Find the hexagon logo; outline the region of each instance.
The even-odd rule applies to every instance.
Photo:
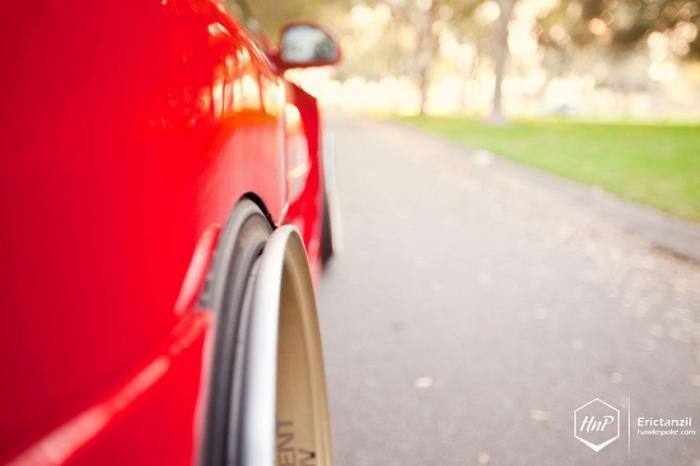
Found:
[[[619,410],[598,398],[596,398],[579,407],[574,412],[574,437],[595,451],[598,452],[619,438],[620,434],[620,414]]]

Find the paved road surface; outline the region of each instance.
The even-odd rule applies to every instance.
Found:
[[[337,465],[553,465],[623,464],[677,466],[700,464],[700,362],[698,358],[700,295],[699,266],[659,250],[642,237],[624,231],[580,199],[595,199],[596,193],[555,179],[540,184],[541,175],[494,160],[486,153],[465,150],[393,123],[376,123],[340,118],[331,122],[345,250],[323,277],[319,295]],[[598,453],[573,438],[573,409],[598,396],[620,410],[621,437]],[[641,437],[633,425],[628,458],[627,416],[631,398],[631,422],[638,416],[693,417],[695,437]],[[581,191],[575,203],[571,189]]]

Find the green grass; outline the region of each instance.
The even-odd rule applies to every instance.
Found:
[[[467,145],[487,149],[499,155],[567,177],[585,184],[594,185],[633,201],[646,204],[683,218],[700,222],[700,125],[601,123],[585,123],[550,120],[516,121],[505,127],[489,127],[475,119],[419,116],[400,118],[400,120]]]

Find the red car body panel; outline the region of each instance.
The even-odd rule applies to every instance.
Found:
[[[315,99],[282,79],[242,26],[216,0],[140,0],[69,2],[39,0],[34,2],[10,1],[0,7],[2,43],[0,170],[0,263],[3,286],[0,294],[2,355],[0,359],[0,461],[27,464],[191,464],[202,433],[198,423],[209,371],[205,340],[212,337],[210,313],[196,309],[197,298],[220,226],[225,223],[236,202],[246,195],[256,200],[275,224],[292,223],[298,227],[306,244],[312,270],[318,274],[322,185],[319,152],[319,120]]]

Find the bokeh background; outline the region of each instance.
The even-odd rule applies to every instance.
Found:
[[[345,56],[343,64],[336,69],[307,73],[303,82],[313,84],[319,97],[325,102],[348,108],[407,114],[490,114],[496,120],[504,113],[520,116],[564,115],[611,119],[622,117],[640,118],[697,119],[700,115],[700,38],[698,34],[700,5],[694,0],[381,0],[367,1],[333,0],[313,2],[275,2],[267,0],[250,3],[266,29],[273,37],[281,24],[292,19],[316,19],[332,27],[340,36]],[[498,98],[494,88],[502,90],[502,103]]]
[[[347,0],[286,2],[265,0],[249,2],[268,37],[275,43],[280,26],[294,19],[315,20],[337,32],[345,56],[340,66],[291,72],[290,76],[319,98],[325,107],[365,114],[406,117],[405,121],[438,133],[603,189],[693,221],[700,220],[700,163],[697,153],[700,142],[700,3],[695,0]]]
[[[637,433],[637,416],[690,417],[700,426],[700,37],[700,3],[696,0],[339,0],[299,2],[250,1],[261,27],[275,43],[279,26],[292,20],[314,20],[336,31],[345,56],[339,67],[288,71],[287,76],[318,97],[325,109],[325,164],[336,184],[329,194],[342,219],[335,223],[344,247],[322,276],[319,297],[337,465],[628,465],[700,466],[700,437],[695,434],[661,437]],[[576,440],[572,429],[574,409],[598,397],[621,411],[620,438],[597,454]]]

